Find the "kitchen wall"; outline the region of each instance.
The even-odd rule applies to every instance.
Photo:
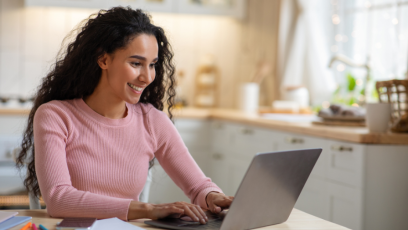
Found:
[[[227,17],[198,15],[181,15],[158,13],[152,13],[154,23],[163,27],[168,34],[175,53],[175,60],[178,70],[184,72],[185,76],[181,84],[185,98],[190,106],[193,102],[195,70],[201,58],[208,54],[212,55],[215,59],[221,74],[219,106],[227,108],[236,107],[237,89],[242,82],[249,81],[250,77],[259,61],[264,60],[269,62],[273,71],[262,84],[261,93],[261,104],[270,105],[271,101],[277,97],[275,68],[278,24],[279,1],[259,0],[249,0],[248,5],[248,14],[245,20],[239,20]],[[94,9],[79,9],[42,7],[28,8],[24,7],[24,0],[0,0],[0,96],[14,95],[23,96],[29,96],[33,94],[41,79],[48,71],[61,45],[63,38],[82,20],[98,10]]]

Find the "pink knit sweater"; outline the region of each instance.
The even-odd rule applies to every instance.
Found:
[[[106,218],[117,217],[126,221],[129,207],[131,200],[137,200],[146,182],[148,170],[148,162],[156,157],[163,168],[173,180],[195,204],[206,207],[205,197],[211,191],[223,192],[204,175],[189,153],[176,129],[166,114],[156,109],[151,104],[126,104],[128,111],[127,117],[120,119],[109,119],[95,112],[81,99],[62,101],[54,101],[41,105],[36,112],[34,119],[35,165],[36,171],[41,192],[47,207],[48,214],[53,217],[87,217]]]

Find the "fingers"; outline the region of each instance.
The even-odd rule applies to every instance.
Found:
[[[228,208],[231,204],[233,200],[233,197],[231,196],[225,196],[224,198],[219,201],[219,203],[217,202],[218,205],[225,208]]]
[[[214,201],[215,200],[211,200],[208,202],[209,210],[214,213],[218,213],[221,212],[221,207],[217,206]]]
[[[159,219],[167,217],[179,218],[184,215],[188,216],[193,220],[202,224],[207,224],[205,223],[209,220],[205,213],[201,208],[200,206],[184,202],[174,202],[176,203],[166,204],[162,204],[154,205],[155,208],[154,208],[151,219]]]
[[[229,196],[225,196],[224,194],[218,193],[216,193],[209,197],[211,199],[207,200],[207,201],[209,208],[213,213],[219,213],[221,212],[223,208],[229,208],[234,198],[235,197]]]
[[[206,217],[206,216],[202,211],[200,207],[196,205],[185,205],[184,210],[185,210],[187,215],[191,217],[194,221],[201,222],[199,223],[204,224],[207,222]]]

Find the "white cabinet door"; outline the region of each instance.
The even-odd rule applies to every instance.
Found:
[[[210,132],[209,125],[209,121],[198,119],[176,119],[175,122],[175,126],[184,142],[187,147],[192,148],[201,148],[199,147],[207,148],[209,145],[209,130]]]
[[[241,19],[245,17],[245,13],[246,1],[244,0],[219,0],[215,1],[209,0],[211,1],[195,0],[177,0],[176,10],[178,13],[195,14],[204,14],[217,15],[232,16],[237,18],[241,18]]]
[[[258,153],[275,151],[276,147],[276,138],[275,133],[269,130],[251,126],[235,124],[231,126],[232,143],[231,148],[233,152],[231,156],[235,158],[239,158],[246,161],[251,161],[254,156]]]
[[[328,193],[330,201],[330,212],[329,221],[339,224],[354,230],[359,230],[363,229],[363,192],[359,189],[328,182]]]
[[[188,149],[190,153],[203,172],[207,175],[209,162],[208,156],[209,148],[209,121],[198,119],[175,119],[175,126]],[[149,202],[156,203],[163,203],[179,201],[191,202],[184,193],[172,180],[156,160],[155,165],[152,170],[153,175],[149,198]]]
[[[231,153],[231,139],[230,126],[228,123],[219,121],[212,121],[210,127],[210,146],[208,155],[209,161],[208,174],[207,176],[211,178],[214,183],[222,189],[225,194],[230,194],[228,189],[229,187],[228,183],[229,179],[228,170],[229,156]]]
[[[207,175],[208,171],[209,160],[208,156],[209,148],[209,121],[198,119],[175,119],[175,126],[188,149],[190,153],[203,172]]]
[[[160,165],[156,159],[154,167],[152,169],[152,179],[151,186],[149,194],[149,203],[153,203],[157,204],[162,203],[169,203],[179,201],[191,202],[188,198],[184,193],[171,179]]]
[[[312,176],[323,179],[327,177],[327,164],[329,152],[329,145],[327,140],[320,138],[316,138],[308,136],[295,134],[281,132],[275,135],[278,137],[276,138],[277,144],[277,150],[281,151],[286,150],[304,149],[313,148],[322,148],[323,150],[310,176]]]
[[[106,5],[106,0],[25,0],[25,5],[28,6],[41,6],[62,7],[69,7],[88,8],[104,8]]]
[[[189,153],[190,151],[191,155],[197,164],[207,177],[209,174],[210,170],[209,166],[210,164],[210,159],[208,156],[208,152],[209,152],[208,148],[189,148]]]
[[[238,158],[230,158],[227,165],[228,169],[228,186],[226,192],[228,195],[235,196],[236,193],[240,185],[251,162],[252,161],[242,160]]]
[[[328,179],[354,187],[359,188],[363,188],[364,184],[364,168],[365,150],[366,146],[362,144],[349,143],[345,142],[337,141],[329,141],[330,147],[328,153]]]
[[[310,214],[326,220],[329,220],[330,201],[328,191],[328,185],[326,181],[322,179],[313,177],[309,177],[307,182],[304,187],[294,207]]]

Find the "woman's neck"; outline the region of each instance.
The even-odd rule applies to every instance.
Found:
[[[118,119],[123,118],[127,116],[127,109],[125,101],[117,97],[111,92],[105,88],[104,90],[103,84],[98,84],[93,93],[89,96],[83,99],[86,104],[93,110],[99,114],[105,117],[113,119]]]

